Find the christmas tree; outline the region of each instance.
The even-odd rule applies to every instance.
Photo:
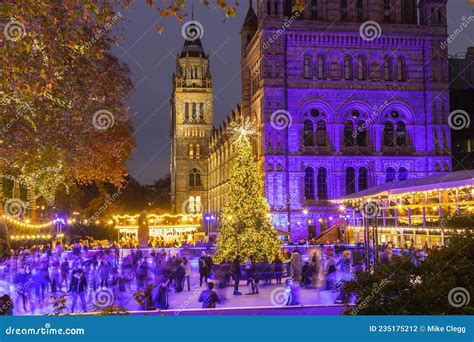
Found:
[[[263,195],[263,179],[253,156],[250,137],[255,134],[255,130],[248,119],[240,125],[234,125],[232,129],[237,150],[237,154],[233,168],[228,191],[222,217],[222,224],[217,240],[217,250],[213,260],[218,263],[228,259],[234,260],[235,256],[240,256],[241,260],[251,257],[256,262],[267,260],[271,263],[277,255],[281,255],[281,244],[276,235],[269,212],[266,199]]]

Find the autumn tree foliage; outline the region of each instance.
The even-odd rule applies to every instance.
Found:
[[[134,146],[129,110],[126,104],[127,98],[132,89],[127,67],[109,53],[113,40],[107,33],[121,20],[121,16],[108,1],[56,1],[52,0],[38,1],[33,0],[17,1],[7,0],[0,3],[2,22],[1,56],[2,74],[0,81],[0,169],[4,173],[13,173],[26,180],[48,182],[52,179],[81,182],[106,181],[119,185],[127,172],[124,165],[129,158]]]

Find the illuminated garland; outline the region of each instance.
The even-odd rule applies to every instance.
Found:
[[[40,239],[47,240],[52,238],[52,235],[44,234],[37,234],[35,235],[15,235],[11,236],[11,240],[17,240],[15,241],[22,240],[38,240]]]
[[[56,221],[51,221],[46,223],[40,224],[30,224],[30,223],[15,219],[7,215],[3,215],[2,218],[7,221],[7,222],[15,225],[20,227],[32,229],[41,229],[49,227],[54,225]]]
[[[189,217],[195,218],[203,216],[200,214],[178,214],[174,215],[172,214],[166,213],[161,215],[153,214],[149,214],[145,217],[148,219],[149,218],[156,218],[169,217],[173,218],[184,217],[184,218]],[[113,218],[116,219],[133,219],[137,218],[141,215],[139,214],[134,215],[130,215],[124,214],[126,215],[114,215]]]

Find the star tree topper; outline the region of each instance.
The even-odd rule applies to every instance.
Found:
[[[234,143],[238,144],[239,143],[243,140],[250,140],[249,138],[252,136],[256,136],[257,132],[249,117],[246,117],[241,123],[233,122],[231,125],[231,131],[233,136],[235,140]]]

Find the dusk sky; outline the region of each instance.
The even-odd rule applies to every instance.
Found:
[[[175,70],[177,53],[181,51],[184,40],[181,34],[182,23],[178,23],[175,17],[162,19],[156,9],[151,8],[143,1],[137,1],[135,7],[121,11],[126,21],[116,26],[116,32],[126,35],[126,41],[113,51],[118,58],[129,66],[133,82],[135,87],[129,102],[132,113],[136,113],[133,119],[135,130],[136,148],[128,165],[130,173],[143,184],[150,184],[169,172],[170,146],[169,142],[170,120],[170,106],[169,102],[172,89],[172,75]],[[222,13],[211,6],[207,9],[196,0],[195,11],[195,19],[201,23],[204,29],[202,40],[206,53],[210,55],[214,89],[214,126],[219,126],[221,122],[241,100],[240,53],[240,28],[248,7],[248,1],[241,1],[236,17],[226,19]],[[454,32],[460,25],[464,18],[473,15],[474,5],[469,5],[466,0],[448,0],[448,33]],[[474,46],[474,23],[470,22],[470,26],[449,45],[449,53],[466,52],[467,46]],[[165,32],[160,36],[155,26],[159,23],[165,27]],[[187,17],[184,22],[191,19]]]

